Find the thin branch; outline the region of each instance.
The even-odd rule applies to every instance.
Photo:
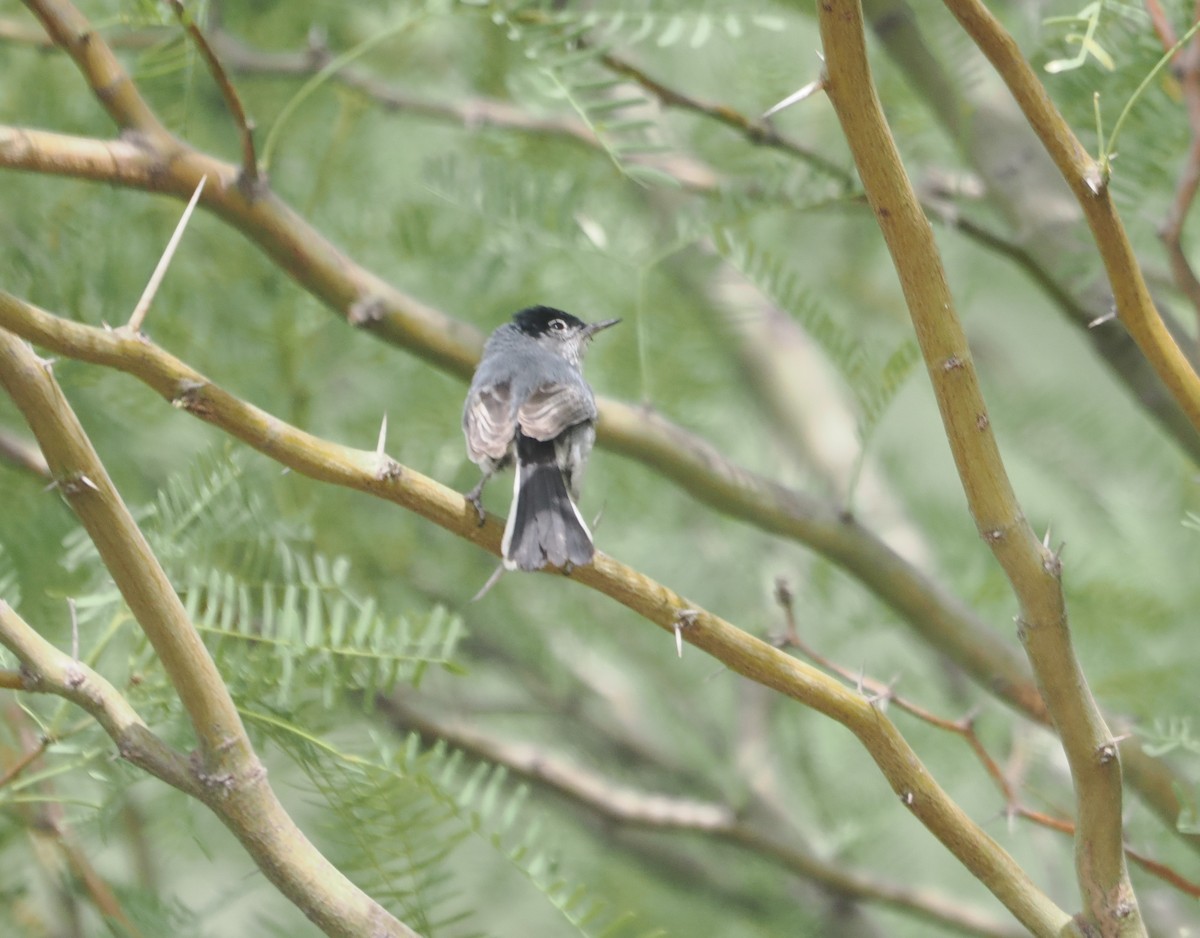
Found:
[[[415,934],[344,877],[306,838],[278,801],[244,729],[232,699],[171,584],[125,506],[45,362],[8,331],[0,330],[0,381],[32,428],[62,493],[82,523],[177,692],[199,743],[199,751],[187,761],[162,746],[112,686],[85,671],[81,662],[52,648],[1,603],[5,642],[37,681],[95,714],[126,758],[128,747],[143,747],[172,784],[200,799],[222,819],[277,888],[330,936],[384,935],[412,938]],[[127,341],[141,345],[145,340],[131,336]]]
[[[96,868],[73,834],[65,811],[51,779],[43,778],[35,782],[40,802],[14,805],[16,812],[23,820],[31,837],[52,843],[55,853],[52,861],[43,850],[34,852],[55,874],[62,873],[61,858],[75,883],[67,883],[68,877],[58,877],[64,891],[86,895],[99,914],[106,920],[117,924],[129,938],[143,938],[143,934],[130,919],[112,887]],[[13,777],[29,764],[29,756],[42,754],[50,743],[49,738],[40,734],[26,712],[13,704],[8,707],[9,722],[26,751],[5,775],[5,779]]]
[[[645,793],[617,784],[600,775],[533,745],[503,742],[465,726],[423,713],[390,696],[381,700],[382,709],[402,730],[414,730],[429,742],[442,741],[481,760],[507,768],[510,773],[559,794],[585,810],[620,825],[638,828],[701,833],[736,845],[753,854],[763,856],[796,875],[820,885],[838,896],[896,909],[914,918],[971,935],[1011,938],[1025,934],[929,889],[908,887],[838,866],[783,844],[777,836],[758,829],[725,805],[671,796]]]
[[[1183,48],[1176,51],[1172,61],[1173,70],[1180,81],[1188,113],[1192,139],[1177,181],[1174,196],[1158,232],[1167,253],[1176,286],[1192,304],[1197,316],[1200,317],[1200,283],[1182,246],[1182,234],[1188,213],[1200,186],[1200,33]],[[1166,51],[1173,49],[1178,43],[1173,26],[1156,0],[1147,0],[1147,10]],[[1200,17],[1200,2],[1195,14]]]
[[[127,324],[127,328],[135,334],[140,333],[146,315],[163,279],[180,241],[185,229],[207,181],[207,176],[202,176],[152,274]]]
[[[652,77],[645,71],[628,60],[607,51],[600,56],[600,62],[613,72],[632,81],[654,96],[664,106],[680,109],[707,117],[735,130],[753,144],[780,151],[797,158],[809,165],[836,178],[846,178],[846,172],[842,167],[800,143],[780,133],[766,120],[754,119],[727,105],[704,101],[675,89]]]
[[[592,565],[573,570],[569,578],[610,596],[671,634],[681,612],[689,609],[689,624],[683,632],[686,641],[723,662],[728,668],[839,721],[858,737],[904,805],[1024,924],[1039,935],[1058,935],[1071,918],[1044,895],[1013,859],[954,803],[935,781],[891,722],[866,700],[819,671],[788,656],[605,554],[598,553]],[[368,493],[393,502],[499,556],[502,526],[493,515],[480,527],[474,506],[460,494],[394,461],[382,466],[376,453],[329,443],[290,425],[239,399],[146,340],[63,320],[0,293],[0,323],[38,321],[52,327],[58,343],[67,340],[83,359],[113,365],[135,373],[173,405],[215,425],[301,475]],[[32,357],[17,340],[5,343]]]
[[[0,774],[0,789],[9,785],[25,771],[42,757],[53,741],[49,736],[41,736],[36,743],[19,757]],[[26,679],[18,673],[16,683],[10,689],[24,690],[26,686]]]
[[[25,684],[24,678],[19,671],[4,670],[0,670],[0,689],[20,690],[25,688]]]
[[[1124,859],[1121,817],[1121,773],[1117,746],[1092,697],[1071,644],[1061,584],[1061,558],[1042,545],[1025,518],[1005,470],[931,228],[908,179],[876,94],[867,58],[863,18],[858,0],[822,0],[817,14],[828,68],[827,92],[837,114],[897,272],[926,364],[967,501],[978,531],[993,552],[1009,580],[1020,607],[1018,631],[1062,741],[1075,787],[1078,819],[1076,872],[1089,923],[1124,935],[1145,935]]]
[[[261,180],[253,136],[254,122],[248,118],[241,100],[218,56],[193,18],[187,11],[182,0],[170,0],[170,4],[180,22],[205,61],[233,119],[238,132],[242,151],[242,170],[239,184],[248,198],[253,199],[260,188]]]
[[[5,430],[0,430],[0,458],[23,470],[33,474],[45,480],[50,480],[50,471],[40,450],[22,438]]]

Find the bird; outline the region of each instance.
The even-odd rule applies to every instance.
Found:
[[[559,309],[538,304],[521,310],[490,334],[464,403],[462,422],[468,456],[484,473],[478,483],[465,497],[475,506],[481,525],[486,518],[481,503],[483,488],[492,475],[515,463],[514,493],[501,546],[504,568],[531,571],[552,567],[569,570],[590,563],[595,555],[592,536],[577,507],[583,475],[595,438],[596,405],[594,395],[582,372],[582,357],[595,334],[620,322],[618,318],[589,323]]]

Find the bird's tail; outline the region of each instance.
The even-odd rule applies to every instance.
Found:
[[[558,466],[554,441],[539,441],[518,435],[514,496],[502,543],[502,552],[505,568],[531,571],[550,566],[562,568],[568,566],[577,567],[592,562],[594,551],[591,533],[570,496],[562,472]]]

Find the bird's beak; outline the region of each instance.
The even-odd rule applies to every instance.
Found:
[[[583,337],[589,339],[597,333],[621,322],[619,318],[610,319],[589,324],[585,328]]]

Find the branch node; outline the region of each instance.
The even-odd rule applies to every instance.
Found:
[[[207,382],[190,379],[181,379],[178,383],[178,394],[170,400],[173,407],[184,410],[198,416],[205,417],[211,413],[211,408],[202,398],[203,391],[207,386]]]
[[[387,306],[385,301],[380,296],[364,296],[353,302],[347,310],[347,321],[354,326],[362,326],[380,321],[384,318]]]
[[[975,424],[978,431],[982,431],[987,430],[990,425],[990,417],[985,413],[981,413],[977,416]]]
[[[82,473],[75,473],[56,480],[47,489],[57,487],[66,495],[75,495],[80,494],[86,490],[99,491],[98,486],[86,475]]]
[[[942,364],[942,370],[947,373],[952,371],[961,369],[965,367],[963,359],[952,355],[945,359]]]
[[[1098,198],[1103,196],[1107,190],[1108,182],[1108,174],[1100,164],[1093,163],[1083,175],[1083,180],[1086,187],[1093,195]]]
[[[683,630],[694,626],[700,614],[699,610],[688,608],[676,610],[673,626],[678,657],[682,659],[683,637]]]
[[[385,411],[382,419],[375,452],[376,466],[375,477],[378,481],[385,482],[399,478],[403,473],[403,467],[386,453],[385,449],[388,425],[388,417]]]
[[[65,668],[64,675],[66,685],[73,690],[78,690],[86,681],[86,675],[78,666],[77,662],[73,662]]]
[[[1043,568],[1047,573],[1056,578],[1061,578],[1063,570],[1062,553],[1065,546],[1065,541],[1060,543],[1057,549],[1052,552],[1046,550],[1043,562]]]

